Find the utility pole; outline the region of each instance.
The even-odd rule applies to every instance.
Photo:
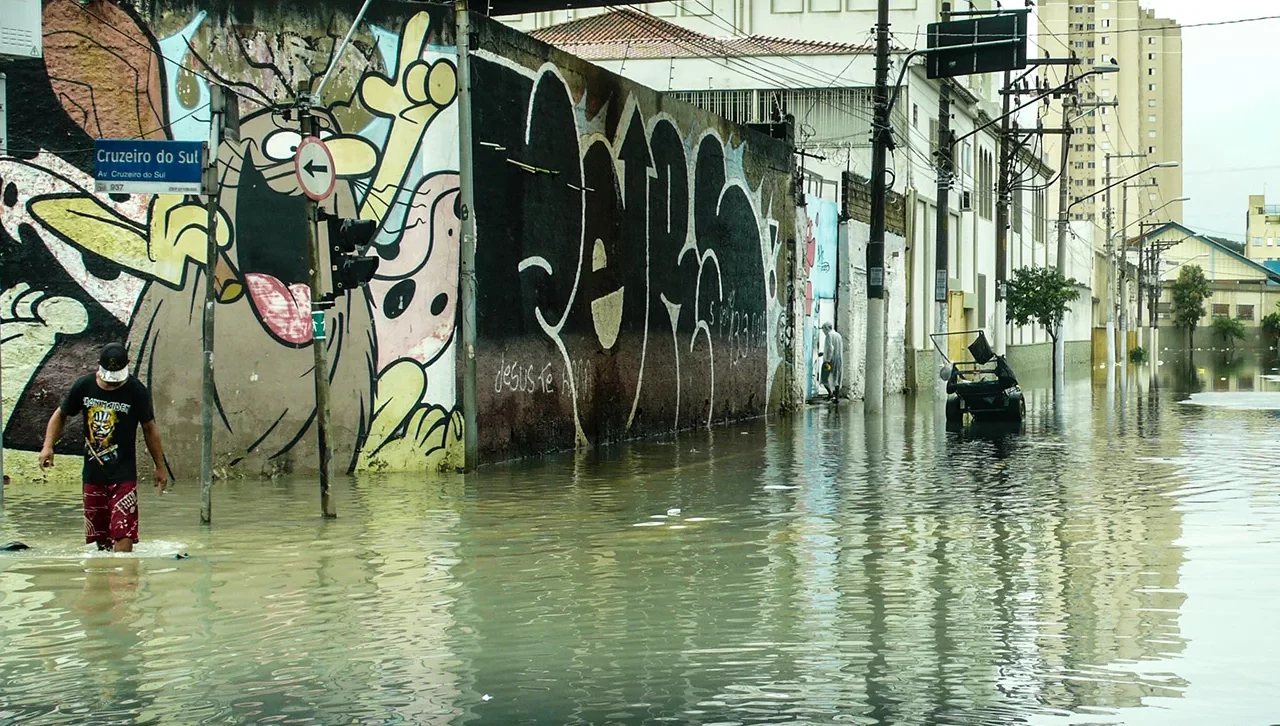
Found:
[[[313,374],[315,389],[316,425],[319,461],[319,473],[322,515],[327,518],[336,518],[336,509],[331,493],[331,483],[335,476],[334,464],[328,438],[330,407],[329,369],[326,345],[327,335],[313,335]],[[314,317],[318,311],[322,317],[327,306],[322,300],[322,276],[317,230],[318,215],[316,202],[308,197],[305,201],[305,215],[306,237],[309,258],[311,310]],[[296,103],[302,139],[315,137],[317,132],[315,119],[311,112],[313,97],[305,87],[299,93]]]
[[[205,295],[203,313],[203,358],[201,424],[201,498],[200,519],[203,524],[211,524],[211,493],[213,474],[213,418],[215,406],[214,355],[215,313],[217,294],[215,281],[218,256],[218,249],[216,232],[220,194],[220,180],[218,170],[218,152],[221,141],[221,126],[229,94],[220,84],[210,86],[211,98],[210,104],[211,114],[210,137],[206,154],[205,190],[207,195],[207,235],[205,277]]]
[[[942,334],[948,333],[949,259],[949,192],[954,170],[954,150],[951,143],[950,118],[951,96],[951,81],[941,78],[939,88],[938,135],[937,144],[937,162],[935,268],[935,291],[936,317],[935,332]],[[946,383],[939,378],[938,387],[942,400],[946,399]],[[947,20],[949,6],[944,3],[943,22]]]
[[[1107,266],[1108,312],[1109,316],[1106,326],[1106,361],[1108,376],[1114,374],[1116,348],[1115,331],[1115,307],[1114,303],[1115,293],[1114,261],[1112,251],[1112,237],[1111,162],[1112,154],[1106,154],[1104,158],[1104,182],[1106,186],[1105,199],[1106,208],[1105,213],[1105,257]]]
[[[950,125],[952,84],[948,78],[939,79],[939,93],[936,182],[935,265],[935,305],[936,309],[935,332],[941,334],[948,333],[949,262],[949,192],[954,172],[954,150],[952,145]],[[950,2],[942,2],[940,22],[949,22],[951,7]],[[940,398],[945,401],[947,397],[945,380],[940,377],[937,386]]]
[[[889,49],[889,0],[878,0],[875,84],[874,97],[875,105],[872,137],[873,147],[871,181],[871,216],[869,242],[867,248],[867,323],[865,412],[879,414],[883,409],[885,348],[884,261],[887,198],[886,179],[886,167],[888,147],[891,142],[888,93]]]
[[[1127,319],[1128,293],[1127,276],[1125,272],[1125,264],[1127,260],[1127,241],[1126,237],[1128,188],[1128,184],[1122,184],[1122,209],[1120,227],[1119,253],[1117,263],[1118,269],[1117,273],[1119,290],[1117,298],[1117,307],[1119,323],[1119,360],[1121,373],[1127,373],[1128,350],[1127,339]]]
[[[1009,141],[1012,91],[1010,71],[1004,71],[1004,86],[1003,105],[999,136],[999,145],[996,210],[996,256],[995,321],[993,332],[996,353],[1004,355],[1006,351],[1006,334],[1007,326],[1005,300],[1005,288],[1007,280],[1007,247],[1009,220],[1011,150]]]
[[[1074,105],[1076,89],[1073,87],[1064,95],[1062,105],[1062,145],[1060,157],[1058,214],[1057,227],[1057,268],[1060,274],[1067,277],[1068,263],[1068,231],[1070,202],[1069,197],[1070,180],[1069,169],[1069,156],[1072,133],[1072,125],[1071,113]],[[1065,384],[1065,328],[1063,322],[1058,323],[1054,345],[1054,384]]]
[[[464,442],[464,468],[470,472],[479,464],[478,439],[477,363],[476,356],[477,327],[476,310],[477,283],[475,263],[476,249],[476,233],[474,214],[474,185],[471,82],[469,61],[470,43],[469,14],[466,0],[456,0],[455,4],[460,158],[460,196],[462,232],[460,270],[460,283],[462,302],[462,337],[464,352],[463,391]]]

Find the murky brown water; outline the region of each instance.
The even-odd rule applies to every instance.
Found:
[[[339,520],[321,522],[313,484],[302,481],[218,484],[212,530],[198,525],[198,492],[190,481],[170,495],[142,497],[144,545],[136,556],[87,556],[76,543],[82,523],[75,484],[15,482],[8,493],[0,540],[23,539],[36,550],[0,557],[0,723],[827,724],[1266,724],[1280,722],[1280,422],[1280,385],[1249,365],[1251,391],[1229,394],[1229,404],[1249,396],[1255,410],[1179,404],[1191,385],[1175,379],[1153,396],[1138,384],[1111,400],[1087,381],[1071,385],[1061,410],[1045,392],[1031,392],[1028,429],[1020,436],[947,435],[929,404],[895,400],[883,421],[865,420],[858,408],[814,408],[791,423],[750,425],[487,471],[478,476],[426,483],[407,477],[363,477],[338,489]]]

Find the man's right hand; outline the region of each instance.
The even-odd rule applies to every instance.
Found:
[[[54,464],[54,451],[50,448],[46,447],[41,450],[39,457],[39,461],[41,468],[51,468]]]

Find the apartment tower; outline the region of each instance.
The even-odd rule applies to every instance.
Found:
[[[1183,162],[1182,57],[1181,27],[1173,20],[1158,17],[1135,0],[1042,0],[1039,9],[1039,49],[1059,58],[1073,52],[1082,62],[1069,72],[1078,76],[1113,60],[1119,67],[1119,72],[1091,75],[1080,84],[1080,108],[1072,110],[1068,166],[1072,221],[1093,221],[1097,226],[1092,237],[1100,249],[1105,244],[1106,194],[1100,194],[1087,202],[1075,202],[1107,187],[1107,155],[1111,155],[1111,181],[1123,179],[1159,162]],[[1183,195],[1182,168],[1152,169],[1111,190],[1112,229],[1116,238],[1136,236],[1139,221],[1182,221],[1182,204],[1171,202]],[[1061,126],[1061,101],[1054,101],[1045,118],[1045,126]],[[1060,136],[1046,139],[1047,158],[1060,159]],[[1063,81],[1064,67],[1046,68],[1047,81],[1055,85]]]

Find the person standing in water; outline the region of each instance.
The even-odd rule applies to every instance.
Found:
[[[101,348],[97,373],[77,379],[50,418],[39,459],[42,468],[53,467],[53,447],[59,440],[68,417],[82,414],[85,432],[85,447],[82,477],[86,543],[96,543],[99,550],[130,552],[137,541],[139,528],[136,486],[136,448],[137,428],[141,425],[145,442],[155,464],[154,480],[158,492],[163,494],[169,484],[159,431],[155,419],[151,394],[145,385],[129,374],[127,349],[120,343],[111,343]]]
[[[826,359],[822,370],[821,384],[828,390],[830,400],[835,400],[842,394],[843,366],[843,345],[842,336],[832,328],[831,323],[827,322],[822,325],[822,329],[825,333],[824,350],[818,354]]]

